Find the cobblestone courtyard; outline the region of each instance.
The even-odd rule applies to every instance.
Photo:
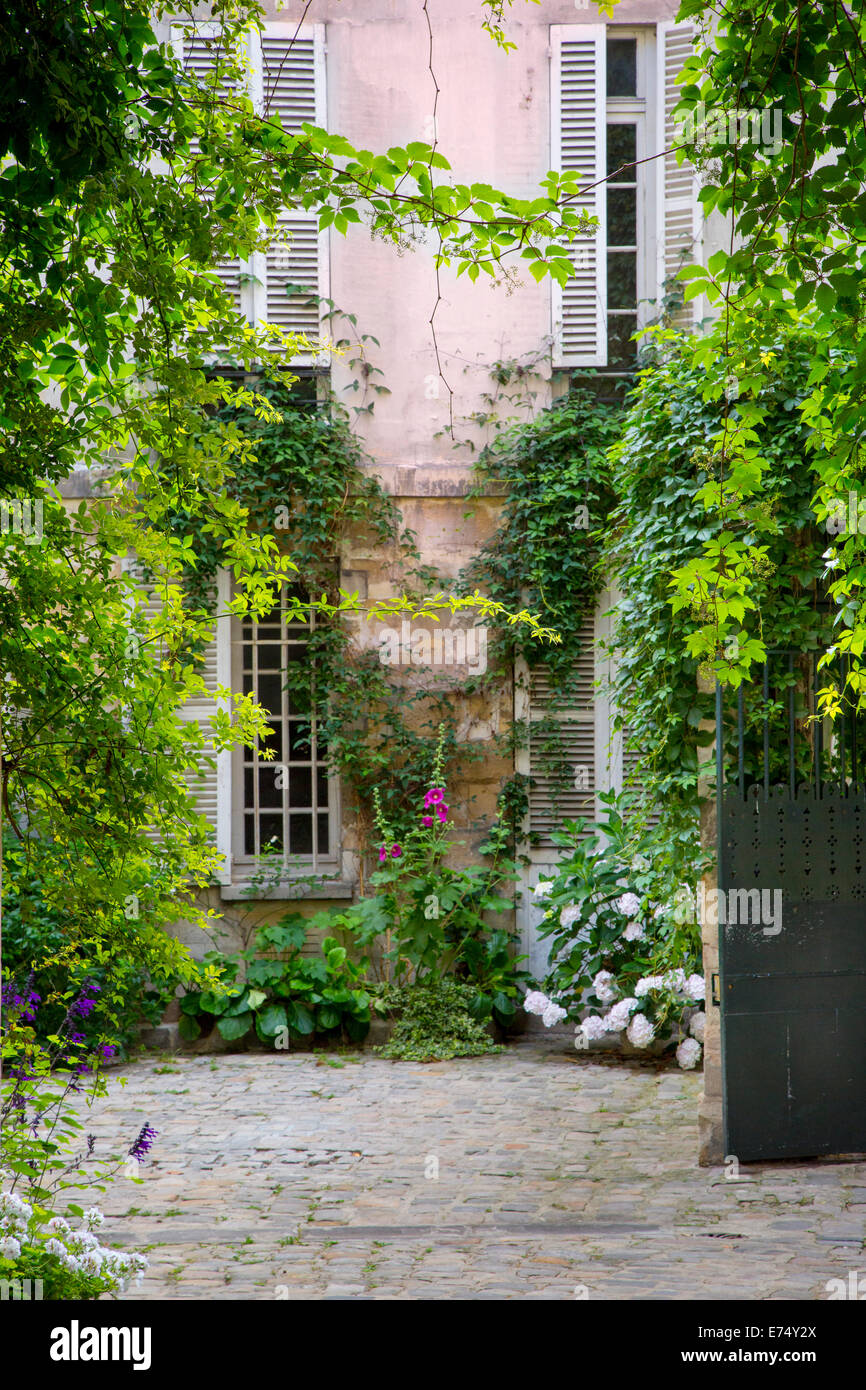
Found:
[[[826,1280],[865,1270],[866,1164],[812,1162],[745,1167],[738,1182],[696,1165],[699,1074],[595,1061],[525,1042],[504,1054],[432,1065],[390,1063],[365,1054],[267,1054],[152,1058],[127,1065],[128,1088],[116,1086],[88,1117],[87,1128],[111,1148],[146,1120],[160,1132],[141,1184],[118,1179],[103,1198],[106,1241],[146,1250],[152,1265],[142,1288],[126,1296],[151,1299],[404,1298],[681,1299],[826,1299]]]

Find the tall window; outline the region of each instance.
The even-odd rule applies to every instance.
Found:
[[[553,286],[554,367],[565,369],[591,368],[611,379],[633,372],[637,359],[636,330],[652,315],[651,303],[656,297],[655,165],[646,165],[659,115],[655,105],[657,83],[655,33],[648,27],[588,25],[552,26],[551,152],[556,167],[579,176],[579,188],[572,205],[595,219],[598,227],[568,244],[567,253],[574,263],[574,274],[562,288]]]
[[[637,344],[631,339],[638,326],[638,304],[647,294],[644,260],[647,252],[644,175],[640,161],[644,154],[646,113],[646,41],[608,29],[606,48],[606,272],[607,370],[628,372],[636,364]]]
[[[267,859],[301,871],[335,867],[337,856],[336,782],[328,776],[326,746],[316,713],[315,668],[310,656],[310,641],[316,614],[299,614],[295,601],[306,597],[298,587],[283,586],[278,605],[260,620],[237,620],[233,648],[236,688],[253,695],[268,713],[272,735],[258,740],[254,748],[236,749],[236,783],[234,840],[236,861],[251,864]],[[272,750],[273,759],[263,755]]]

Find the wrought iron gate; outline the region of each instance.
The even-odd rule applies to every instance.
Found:
[[[735,711],[724,708],[722,689],[717,689],[718,898],[722,1071],[726,1153],[743,1161],[866,1152],[866,724],[849,714],[830,727],[809,718],[816,708],[816,690],[829,683],[829,672],[816,670],[817,656],[774,651],[763,670],[763,684],[738,692]]]

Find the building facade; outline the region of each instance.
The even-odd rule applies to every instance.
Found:
[[[526,416],[554,401],[588,370],[612,391],[634,371],[637,348],[630,335],[657,317],[680,264],[706,258],[713,238],[701,219],[694,171],[665,152],[677,142],[671,112],[680,92],[675,80],[693,40],[690,27],[675,25],[676,0],[623,0],[608,24],[579,0],[549,0],[514,8],[507,20],[513,51],[502,51],[484,31],[482,6],[462,0],[438,0],[428,8],[432,40],[422,10],[401,0],[312,0],[269,1],[264,36],[251,38],[248,58],[252,98],[291,129],[307,121],[341,132],[362,148],[378,150],[422,139],[446,154],[456,181],[483,181],[521,197],[535,196],[549,169],[576,170],[585,188],[582,206],[599,220],[597,231],[571,245],[575,274],[564,289],[513,270],[473,282],[445,266],[437,276],[430,244],[395,249],[357,225],[344,235],[318,229],[314,216],[287,210],[269,252],[220,268],[226,287],[243,313],[327,341],[341,313],[378,341],[370,354],[388,389],[356,425],[371,466],[418,539],[421,556],[449,585],[494,531],[501,503],[489,494],[466,504],[478,451],[491,437],[491,415],[507,416],[516,407],[492,390],[497,363],[522,363],[533,386],[516,410]],[[226,614],[232,579],[219,574],[217,635],[205,662],[208,684],[255,691],[278,729],[283,778],[264,783],[255,751],[221,753],[196,787],[200,808],[211,821],[224,864],[214,903],[228,914],[248,895],[265,843],[284,857],[285,873],[252,905],[257,917],[283,910],[298,874],[319,878],[301,894],[304,911],[352,899],[362,884],[361,851],[346,791],[329,772],[326,751],[302,736],[304,711],[294,708],[284,687],[287,664],[303,660],[310,632],[278,622],[244,625]],[[494,814],[498,791],[513,772],[529,775],[526,888],[556,859],[550,836],[558,819],[595,812],[597,793],[622,784],[623,757],[603,683],[610,591],[585,619],[586,637],[575,704],[563,714],[563,741],[580,772],[571,791],[554,799],[531,736],[510,766],[490,741],[513,721],[542,718],[551,695],[543,677],[521,670],[484,703],[461,694],[458,677],[478,672],[488,655],[469,619],[437,633],[439,665],[455,672],[454,708],[460,739],[490,748],[465,785],[450,789],[457,836],[470,856]],[[351,536],[339,558],[340,587],[370,601],[396,592],[386,556]],[[299,351],[295,369],[349,401],[358,382],[352,352]],[[411,642],[437,657],[432,638],[360,621],[354,638],[411,668]],[[173,26],[170,37],[189,66],[206,72],[214,29],[204,20],[193,29]],[[546,962],[530,894],[524,892],[516,921],[531,968],[540,974]],[[679,323],[697,328],[707,307],[695,299],[676,310]],[[206,726],[216,706],[204,701],[187,711]],[[207,948],[199,933],[187,938],[195,953]]]

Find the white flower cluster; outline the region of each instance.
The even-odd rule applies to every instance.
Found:
[[[535,898],[540,900],[545,898],[549,895],[553,885],[554,880],[545,880],[539,882],[532,891]]]
[[[693,1069],[701,1055],[701,1045],[695,1038],[689,1037],[680,1042],[676,1050],[677,1062],[682,1069]]]
[[[610,972],[603,970],[597,973],[592,982],[592,989],[601,1003],[605,1004],[612,1003],[616,996],[616,990],[613,986],[614,978]]]
[[[50,1237],[42,1244],[37,1233],[29,1233],[34,1209],[14,1193],[3,1191],[0,1195],[0,1255],[8,1259],[19,1259],[23,1242],[37,1248],[40,1243],[45,1252],[56,1257],[70,1272],[101,1278],[113,1289],[124,1290],[132,1277],[139,1286],[149,1262],[145,1256],[136,1252],[127,1255],[102,1245],[92,1231],[104,1225],[104,1215],[94,1206],[84,1213],[82,1229],[76,1231],[63,1217],[53,1216],[45,1225]]]
[[[620,897],[616,904],[617,910],[622,914],[631,919],[635,918],[639,911],[640,906],[640,902],[637,896],[631,892],[627,892]]]
[[[540,1016],[546,1027],[551,1027],[565,1019],[567,1015],[567,1011],[539,991],[528,991],[524,998],[524,1008],[526,1012]]]
[[[635,987],[635,993],[639,999],[654,989],[669,989],[681,997],[701,1000],[705,999],[705,981],[702,975],[694,974],[687,977],[681,967],[661,975],[640,978]]]
[[[560,917],[560,924],[562,928],[567,929],[580,919],[582,912],[581,908],[576,905],[568,905],[561,910]]]

